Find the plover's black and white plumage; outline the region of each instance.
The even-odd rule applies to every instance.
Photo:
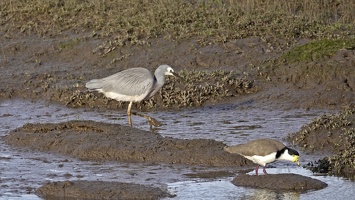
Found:
[[[234,153],[239,154],[257,164],[256,171],[256,175],[258,175],[258,171],[259,165],[263,166],[263,171],[266,175],[267,173],[265,168],[266,164],[273,162],[277,160],[286,160],[294,162],[299,165],[299,154],[297,151],[287,147],[282,143],[276,140],[272,139],[258,139],[246,143],[232,146],[225,147],[224,150],[230,153]]]

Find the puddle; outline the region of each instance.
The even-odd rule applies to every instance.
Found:
[[[174,199],[302,199],[318,199],[331,198],[352,199],[354,183],[341,178],[325,176],[315,176],[309,171],[286,162],[279,162],[269,165],[268,173],[295,173],[312,177],[327,183],[328,187],[322,190],[305,193],[277,193],[267,190],[260,190],[238,187],[230,183],[232,177],[213,179],[189,178],[183,175],[206,170],[221,170],[216,169],[192,166],[172,165],[165,164],[157,165],[129,163],[80,161],[73,158],[41,152],[29,152],[25,150],[13,149],[0,140],[0,199],[41,199],[32,193],[46,181],[81,180],[90,180],[113,181],[137,183],[152,185],[163,187],[167,185],[170,192],[177,195]],[[177,111],[153,112],[146,113],[166,124],[158,129],[158,133],[165,136],[188,139],[202,138],[222,141],[229,145],[241,143],[245,141],[262,137],[281,139],[289,133],[295,132],[316,116],[324,115],[326,111],[314,110],[292,110],[284,111],[261,109],[242,109],[235,105],[220,105],[215,106]],[[33,102],[22,100],[0,101],[0,136],[4,136],[11,130],[22,126],[27,123],[51,123],[72,120],[90,120],[127,125],[126,110],[119,111],[99,112],[89,111],[85,109],[73,109],[41,102]],[[149,126],[145,119],[133,116],[133,125],[139,129],[149,130]],[[300,163],[304,164],[316,158],[304,154]]]

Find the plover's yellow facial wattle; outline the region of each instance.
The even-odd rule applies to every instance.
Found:
[[[291,161],[297,163],[298,166],[300,166],[299,157],[298,155],[293,155],[293,160]]]

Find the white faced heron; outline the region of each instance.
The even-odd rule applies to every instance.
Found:
[[[263,166],[263,171],[266,175],[267,173],[265,168],[267,163],[273,162],[277,160],[286,160],[294,162],[300,165],[299,160],[299,154],[297,151],[287,147],[282,143],[278,141],[273,139],[269,139],[265,138],[266,139],[259,139],[253,140],[244,144],[235,145],[233,146],[225,147],[224,150],[230,153],[235,153],[241,155],[257,164],[256,169],[256,175],[258,175],[258,171],[259,165]]]
[[[127,109],[128,119],[129,125],[132,126],[131,114],[131,107],[133,102],[139,102],[143,100],[151,97],[157,93],[163,86],[165,82],[165,75],[170,75],[179,77],[169,65],[160,65],[155,71],[154,76],[148,69],[142,68],[131,68],[101,79],[94,79],[86,83],[86,87],[90,90],[97,91],[104,94],[105,96],[118,101],[125,101],[130,102]],[[153,118],[140,114],[136,113],[132,113],[133,114],[146,118],[149,121],[150,125],[160,126],[159,122]]]

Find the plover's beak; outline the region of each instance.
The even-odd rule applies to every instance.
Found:
[[[300,166],[299,157],[300,156],[295,156],[297,155],[293,156],[294,158],[293,162],[294,162],[299,166]]]

